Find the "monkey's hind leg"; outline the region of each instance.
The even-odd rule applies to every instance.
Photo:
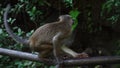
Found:
[[[48,58],[51,53],[52,53],[52,49],[53,49],[52,45],[41,45],[39,48],[39,52],[38,50],[39,54],[38,57],[41,58]]]
[[[47,58],[49,55],[50,54],[50,50],[43,50],[45,51],[40,51],[38,57],[41,58]]]

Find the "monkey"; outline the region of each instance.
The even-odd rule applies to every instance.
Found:
[[[8,11],[10,10],[10,4],[8,4],[4,13],[4,18],[3,16],[4,22],[4,23],[6,30],[11,37],[16,41],[25,45],[29,45],[29,46],[31,49],[32,50],[39,53],[38,56],[40,58],[44,58],[49,57],[49,54],[52,53],[53,53],[56,58],[58,61],[59,62],[58,58],[61,54],[61,52],[63,52],[75,58],[75,57],[79,57],[80,56],[84,54],[78,53],[76,52],[66,46],[64,46],[64,40],[68,38],[68,36],[69,38],[72,32],[72,29],[71,29],[73,22],[73,20],[70,15],[67,15],[69,14],[59,16],[59,21],[48,23],[36,29],[34,33],[28,38],[30,39],[23,39],[18,36],[15,34],[14,33],[11,29],[7,22]]]

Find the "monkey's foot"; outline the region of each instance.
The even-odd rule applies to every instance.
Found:
[[[76,58],[86,58],[90,56],[88,54],[83,52],[83,53],[78,54]]]

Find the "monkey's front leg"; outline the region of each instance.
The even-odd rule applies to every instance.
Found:
[[[64,52],[71,56],[75,58],[84,58],[88,57],[88,54],[84,52],[80,53],[78,53],[69,48],[64,45],[60,48],[64,51]]]
[[[53,53],[55,58],[57,62],[57,66],[56,64],[55,68],[61,68],[61,60],[62,60],[60,56],[60,52],[61,50],[59,46],[59,44],[57,45],[53,45]]]
[[[63,33],[59,32],[61,33],[59,33],[54,36],[52,42],[53,40],[53,53],[57,62],[56,68],[60,68],[61,61],[62,59],[60,57],[61,54],[59,54],[63,51],[61,50],[62,40],[63,36],[64,37]]]
[[[53,46],[53,53],[58,64],[59,64],[61,60],[60,56],[61,58],[61,51],[62,53],[61,48],[60,43],[56,45],[54,43]]]

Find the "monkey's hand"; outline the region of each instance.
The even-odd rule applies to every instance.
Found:
[[[86,58],[90,56],[86,53],[84,52],[83,52],[81,53],[80,53],[74,58]]]

